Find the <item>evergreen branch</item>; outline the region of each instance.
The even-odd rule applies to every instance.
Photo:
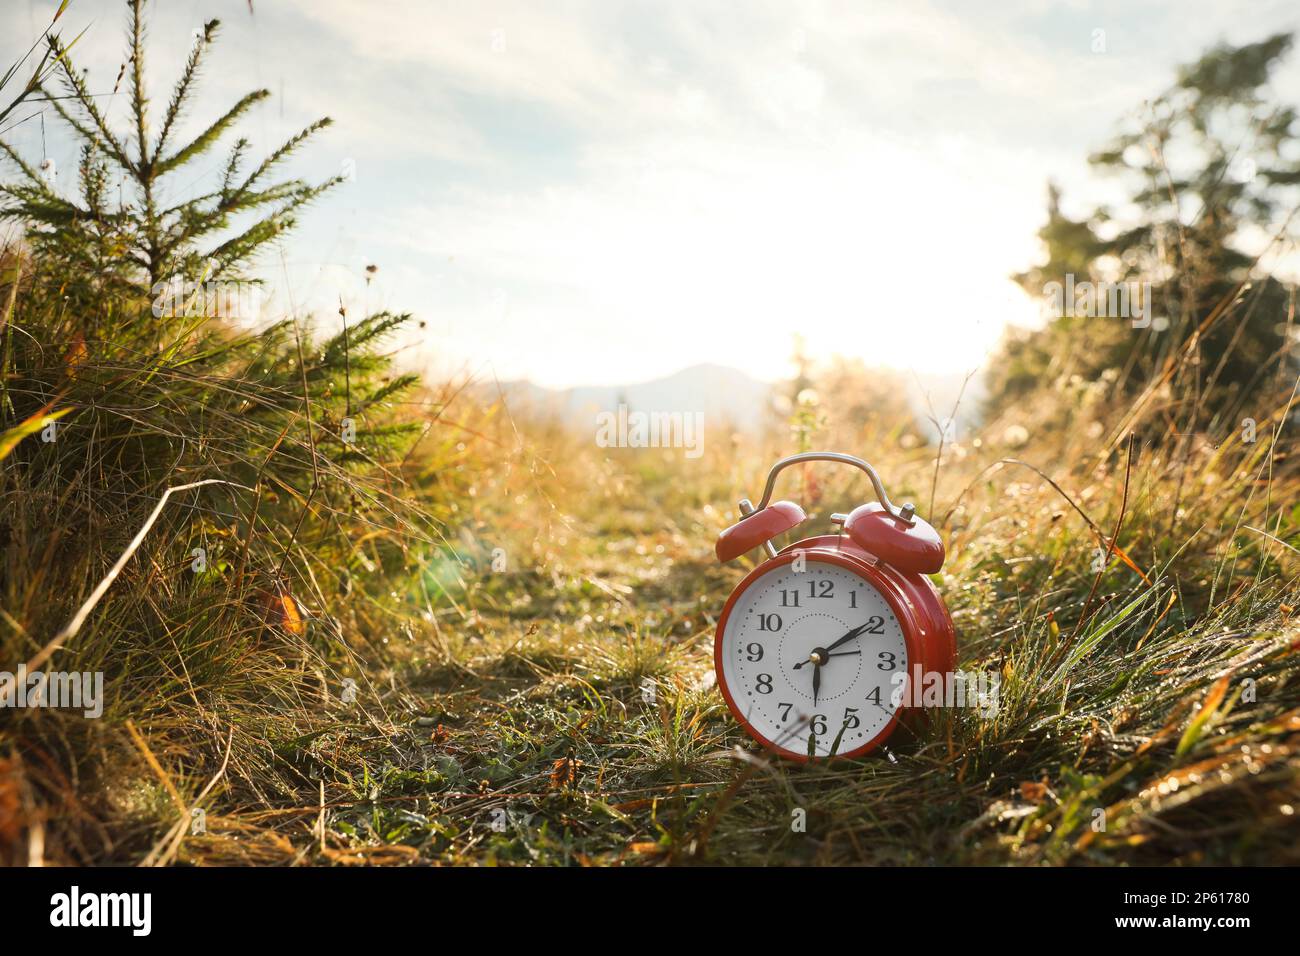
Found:
[[[259,247],[291,229],[296,224],[290,213],[318,198],[323,193],[341,182],[343,178],[336,176],[316,186],[308,186],[297,191],[292,200],[284,204],[270,217],[256,223],[244,232],[223,243],[210,253],[224,268],[250,259]]]
[[[287,224],[282,220],[272,218],[257,222],[243,232],[221,244],[208,253],[208,258],[216,260],[223,271],[250,259],[259,247],[273,240],[292,225],[292,220]]]
[[[270,95],[269,91],[263,89],[247,94],[226,113],[195,139],[165,159],[155,161],[152,168],[155,176],[161,176],[183,165],[195,156],[207,150],[233,124],[254,105]]]
[[[238,192],[242,192],[251,188],[262,176],[289,156],[301,146],[305,141],[316,133],[332,124],[333,120],[327,116],[310,125],[287,141],[278,149],[265,159],[262,163],[240,186]]]
[[[34,185],[53,195],[44,179],[37,171],[24,161],[16,151],[4,141],[0,139],[0,148]]]
[[[96,148],[88,144],[82,148],[82,157],[79,169],[83,196],[86,201],[86,205],[91,217],[97,221],[105,221],[109,215],[106,211],[104,202],[106,191],[107,175],[102,162],[96,162]]]
[[[261,192],[247,195],[238,204],[227,204],[221,193],[205,193],[162,211],[159,218],[178,217],[176,225],[169,235],[165,253],[169,254],[177,247],[195,239],[228,228],[231,214],[250,211],[269,203],[296,199],[315,188],[297,179],[270,188]],[[279,212],[291,209],[296,203],[287,203]],[[218,201],[210,208],[204,205],[214,200]]]
[[[402,393],[418,384],[421,376],[413,373],[408,373],[398,376],[363,398],[354,408],[354,413],[360,413]]]
[[[278,184],[265,190],[254,192],[246,191],[234,194],[219,204],[216,210],[222,213],[232,213],[251,210],[270,203],[283,200],[296,199],[306,193],[314,194],[328,187],[325,183],[320,186],[311,186],[301,179],[297,179]]]
[[[52,38],[51,42],[59,52],[60,73],[73,98],[94,124],[97,133],[74,121],[68,112],[57,101],[53,104],[57,112],[67,120],[82,137],[92,141],[102,138],[110,153],[123,169],[131,170],[135,168],[128,156],[125,147],[112,132],[80,75],[75,70],[57,38]]]
[[[204,52],[215,39],[219,28],[219,20],[213,19],[205,23],[201,37],[197,38],[188,56],[184,70],[173,91],[154,151],[155,157],[162,154],[175,122],[179,117],[187,100],[193,84],[198,75]]]
[[[143,0],[132,0],[131,17],[131,76],[132,80],[131,103],[132,112],[135,119],[139,153],[138,167],[142,179],[148,179],[146,172],[150,167],[147,134],[147,118],[148,100],[144,91],[144,47],[145,28],[142,14]]]
[[[396,314],[384,311],[365,317],[354,326],[347,330],[346,336],[342,333],[334,336],[327,341],[322,349],[321,364],[327,367],[343,365],[346,351],[356,352],[379,340],[411,320],[410,313]],[[354,355],[352,365],[356,366],[356,359]]]
[[[89,142],[96,142],[100,138],[97,132],[87,127],[65,110],[61,104],[61,100],[76,97],[58,97],[50,96],[43,86],[39,89],[44,95],[44,101],[50,102],[55,111],[60,117],[67,124],[83,139]]]
[[[210,192],[193,197],[175,205],[163,209],[159,214],[160,219],[178,215],[199,214],[206,212],[201,204],[220,198],[220,192]]]
[[[203,208],[204,201],[214,198],[215,194],[197,197],[168,211],[179,216],[180,221],[170,235],[162,251],[165,258],[202,237],[229,227],[230,215],[249,211],[273,202],[282,203],[273,216],[259,223],[215,249],[210,255],[226,266],[248,260],[259,246],[291,228],[295,222],[288,214],[318,197],[321,193],[337,184],[336,178],[315,186],[296,180],[276,185],[261,192],[246,195],[239,204],[225,208],[220,204],[214,209]],[[264,223],[268,228],[257,228]]]
[[[19,206],[0,209],[0,219],[21,220],[47,228],[62,228],[86,218],[85,210],[47,190],[27,186],[0,184],[0,194],[11,196],[19,202]]]
[[[236,142],[227,161],[222,180],[221,194],[223,198],[230,193],[233,184],[239,172],[243,156],[246,152],[250,144],[247,138],[241,136]]]

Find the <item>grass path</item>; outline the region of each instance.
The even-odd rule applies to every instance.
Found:
[[[1069,632],[1094,578],[1087,567],[1065,571],[1061,555],[1086,548],[1087,529],[1065,532],[1058,515],[1008,547],[1006,522],[992,519],[964,537],[942,583],[957,622],[963,666],[995,671],[1003,678],[997,717],[952,709],[895,736],[887,756],[803,768],[767,759],[737,730],[712,683],[712,624],[742,568],[719,568],[711,554],[713,536],[726,519],[716,488],[689,486],[673,471],[589,492],[539,545],[535,529],[521,529],[504,571],[472,563],[437,614],[436,640],[411,652],[379,697],[392,724],[361,746],[361,767],[334,765],[346,792],[324,816],[330,859],[529,863],[934,863],[1295,862],[1295,807],[1300,800],[1300,689],[1295,649],[1300,632],[1289,616],[1283,575],[1271,574],[1200,616],[1184,606],[1190,590],[1171,570],[1148,586],[1117,561],[1105,572],[1095,611],[1074,636]],[[1056,508],[1045,491],[1028,493],[1022,508]],[[1149,496],[1135,520],[1150,520]],[[460,549],[486,553],[491,540]]]

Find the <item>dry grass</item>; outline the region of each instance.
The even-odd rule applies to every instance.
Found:
[[[61,336],[18,311],[14,322],[44,347],[12,351],[6,389],[18,421],[51,402],[73,409],[56,443],[29,434],[4,462],[4,660],[30,660],[98,583],[169,485],[221,477],[255,489],[198,488],[170,508],[51,667],[105,672],[107,707],[98,721],[59,710],[5,711],[0,729],[0,851],[7,862],[391,865],[422,863],[939,863],[1294,862],[1300,731],[1296,607],[1298,480],[1290,446],[1281,441],[1285,395],[1248,444],[1235,432],[1191,444],[1136,444],[1100,454],[1106,424],[1124,415],[1097,386],[1059,400],[1051,430],[1003,419],[937,453],[901,421],[839,412],[843,375],[784,427],[762,437],[709,433],[705,455],[595,448],[589,437],[521,419],[455,388],[373,413],[370,447],[333,442],[339,369],[309,362],[304,376],[292,327],[253,343],[221,336],[195,348],[205,359],[130,355],[93,341],[73,369],[49,346]],[[805,768],[769,761],[740,735],[712,685],[712,624],[744,567],[718,567],[711,546],[739,497],[754,494],[768,464],[796,441],[869,456],[898,500],[928,501],[951,554],[938,582],[957,623],[962,665],[1002,675],[1000,712],[947,711],[897,736],[886,757]],[[865,481],[810,467],[783,487],[818,521],[869,496]],[[195,545],[216,555],[202,575],[190,569]],[[205,811],[206,833],[190,833],[193,808]],[[806,811],[807,832],[791,831],[792,810]]]

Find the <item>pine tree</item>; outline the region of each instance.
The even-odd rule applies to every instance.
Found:
[[[26,249],[16,267],[0,273],[0,438],[46,416],[60,415],[58,442],[25,441],[0,460],[0,475],[39,482],[44,492],[74,486],[86,493],[80,507],[57,515],[57,535],[89,541],[103,523],[133,529],[164,488],[181,482],[217,479],[270,490],[256,497],[239,533],[248,566],[291,576],[284,554],[345,539],[352,515],[372,508],[398,523],[410,520],[388,468],[418,428],[393,408],[419,377],[398,372],[387,344],[411,316],[384,312],[344,320],[339,332],[317,336],[310,322],[294,315],[253,329],[226,322],[200,289],[156,315],[158,288],[249,279],[258,254],[293,228],[295,213],[343,180],[340,175],[315,184],[276,176],[279,167],[331,121],[315,121],[253,166],[248,139],[237,137],[213,186],[166,201],[168,181],[201,162],[268,91],[249,92],[188,142],[175,141],[219,28],[215,19],[199,30],[155,132],[146,95],[144,0],[128,0],[128,59],[118,78],[127,84],[131,123],[125,132],[112,127],[58,38],[48,41],[65,97],[40,86],[46,102],[82,142],[77,194],[66,198],[10,146],[0,142],[0,151],[19,169],[20,181],[0,184],[0,216],[25,226]],[[178,509],[168,515],[174,538],[195,526],[196,514]]]
[[[1018,397],[1076,375],[1085,382],[1112,379],[1121,395],[1135,395],[1162,378],[1175,398],[1168,411],[1168,424],[1183,434],[1250,407],[1260,386],[1294,375],[1295,364],[1286,347],[1291,292],[1266,274],[1242,245],[1243,237],[1287,239],[1293,229],[1300,161],[1290,158],[1300,127],[1295,108],[1272,102],[1265,93],[1268,79],[1293,44],[1289,33],[1241,46],[1218,45],[1178,72],[1175,84],[1140,110],[1115,139],[1089,159],[1097,171],[1130,184],[1129,200],[1115,209],[1099,207],[1077,220],[1062,212],[1059,189],[1050,186],[1048,220],[1040,233],[1048,261],[1014,278],[1032,295],[1039,298],[1051,282],[1151,282],[1151,324],[1141,329],[1122,318],[1057,315],[1042,332],[1008,339],[989,387],[991,411],[999,410]]]
[[[43,269],[59,271],[58,292],[74,313],[90,315],[87,307],[104,305],[105,295],[133,309],[157,294],[161,283],[248,279],[247,272],[260,251],[295,225],[294,213],[343,180],[339,175],[313,185],[300,179],[272,181],[277,169],[332,120],[325,117],[307,126],[249,170],[250,141],[240,136],[230,148],[217,184],[170,206],[162,201],[164,181],[192,170],[253,107],[271,95],[265,88],[248,93],[187,143],[176,143],[177,130],[192,101],[202,69],[218,34],[219,20],[209,20],[197,34],[155,134],[146,89],[144,0],[130,0],[126,65],[118,80],[127,84],[132,128],[113,129],[58,36],[47,37],[62,95],[37,82],[48,103],[81,142],[76,196],[62,196],[41,173],[2,140],[0,148],[21,174],[21,182],[0,184],[1,218],[24,222],[34,259]]]

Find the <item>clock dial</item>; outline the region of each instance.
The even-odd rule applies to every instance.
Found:
[[[767,742],[793,754],[807,755],[811,735],[817,756],[827,756],[843,730],[836,753],[843,754],[865,747],[888,726],[896,713],[897,687],[910,666],[902,628],[890,605],[872,583],[839,564],[808,558],[800,572],[789,562],[757,577],[733,603],[721,641],[722,676],[739,716]]]

